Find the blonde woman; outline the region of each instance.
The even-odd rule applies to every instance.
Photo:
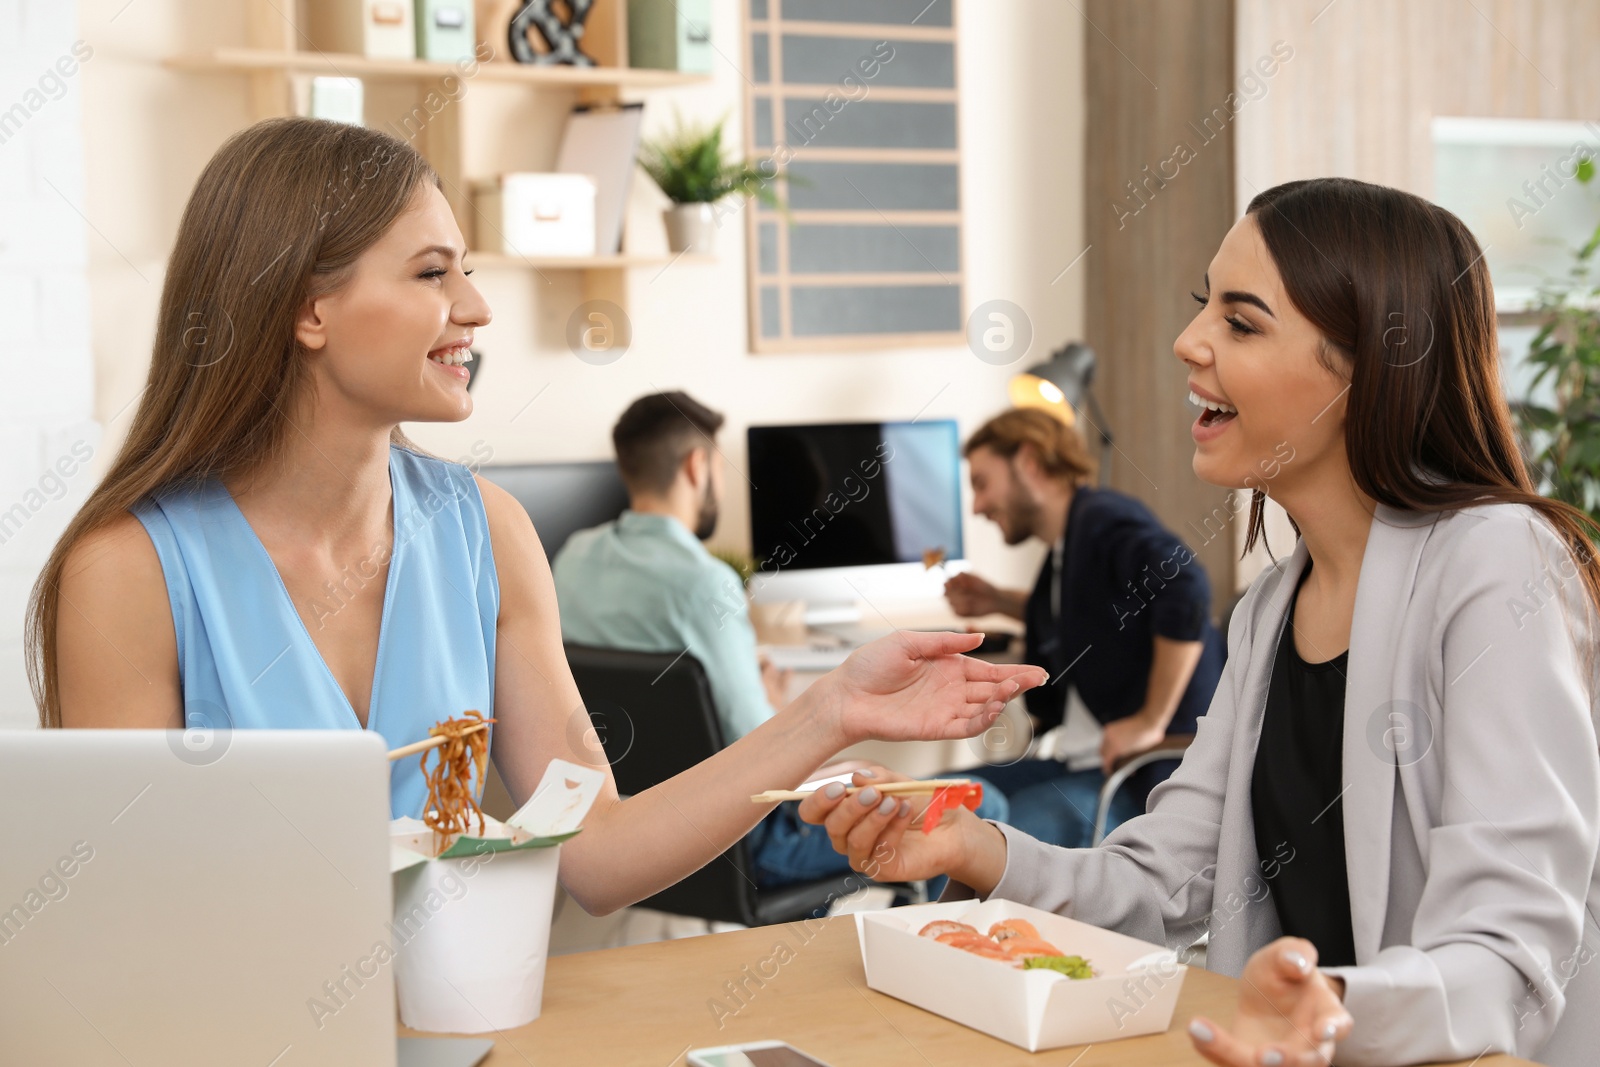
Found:
[[[460,421],[472,412],[462,360],[491,311],[467,276],[464,242],[434,173],[412,148],[380,132],[306,118],[261,122],[230,139],[206,167],[185,210],[164,283],[150,373],[125,445],[56,548],[35,588],[28,625],[31,675],[44,726],[372,729],[394,747],[424,737],[432,722],[473,707],[496,717],[491,754],[515,801],[527,799],[552,757],[605,765],[604,756],[583,743],[589,723],[565,660],[549,568],[528,516],[509,495],[461,466],[421,454],[399,432],[402,421]],[[797,785],[845,746],[864,738],[967,737],[988,727],[1010,696],[1043,680],[1038,669],[989,665],[966,657],[977,637],[906,633],[866,647],[757,730],[699,766],[622,803],[609,776],[583,834],[563,849],[561,881],[586,910],[600,915],[646,897],[698,869],[742,837],[771,809],[749,803],[751,793]],[[419,816],[426,789],[412,760],[394,768],[392,810]]]

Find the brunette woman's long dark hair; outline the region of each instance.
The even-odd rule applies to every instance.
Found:
[[[1248,206],[1294,306],[1319,330],[1331,351],[1323,354],[1350,376],[1344,443],[1355,484],[1370,497],[1400,510],[1436,511],[1494,502],[1525,504],[1546,520],[1573,553],[1591,606],[1600,612],[1600,565],[1594,550],[1595,524],[1584,511],[1537,494],[1520,451],[1502,385],[1492,287],[1481,247],[1462,222],[1447,210],[1406,192],[1344,177],[1287,182],[1258,194]],[[1264,492],[1254,491],[1245,551],[1264,535]]]

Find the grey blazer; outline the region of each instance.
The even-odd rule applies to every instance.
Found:
[[[1593,627],[1574,560],[1552,530],[1525,506],[1489,505],[1442,513],[1405,512],[1380,505],[1361,564],[1348,663],[1343,744],[1343,821],[1357,965],[1327,968],[1344,979],[1354,1032],[1340,1044],[1335,1063],[1355,1067],[1469,1059],[1489,1050],[1510,1052],[1560,1067],[1600,1063],[1600,868],[1600,746],[1597,742]],[[1228,666],[1180,769],[1150,795],[1148,813],[1123,825],[1097,849],[1060,850],[1007,827],[1008,863],[994,894],[1179,949],[1209,931],[1208,967],[1236,977],[1251,954],[1281,934],[1271,897],[1273,879],[1293,853],[1257,856],[1249,788],[1270,672],[1286,609],[1308,557],[1303,542],[1256,580],[1231,617]],[[972,897],[971,889],[952,883],[944,898]]]

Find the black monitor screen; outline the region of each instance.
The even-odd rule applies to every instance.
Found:
[[[787,567],[810,568],[924,562],[926,552],[935,551],[950,559],[963,559],[958,435],[954,421],[940,421],[749,427],[748,436],[752,545],[755,558]]]
[[[605,461],[482,466],[479,472],[488,480],[507,490],[528,512],[548,558],[552,560],[573,533],[617,518],[628,505],[628,495],[614,461]]]

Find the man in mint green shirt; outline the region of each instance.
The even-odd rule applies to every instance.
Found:
[[[629,491],[630,506],[617,520],[571,535],[552,564],[564,641],[585,645],[648,652],[688,652],[704,668],[726,743],[732,743],[771,717],[784,698],[788,675],[759,660],[743,584],[734,570],[703,547],[717,525],[723,476],[714,440],[725,419],[681,391],[643,396],[625,411],[612,432],[618,467]],[[759,885],[776,885],[849,872],[848,858],[834,851],[824,830],[799,821],[791,804],[781,805],[748,836]],[[1003,821],[1009,812],[1003,796],[988,787],[978,815]]]
[[[787,682],[787,672],[776,672],[759,661],[742,582],[737,573],[703,546],[717,524],[722,475],[711,445],[724,418],[680,392],[643,397],[626,411],[612,433],[620,471],[629,489],[630,508],[614,521],[571,535],[552,565],[564,640],[590,646],[654,652],[687,650],[704,667],[726,743],[731,744],[770,718]]]
[[[615,521],[571,535],[553,565],[564,639],[578,644],[645,651],[687,651],[704,667],[727,744],[739,739],[773,716],[780,676],[768,669],[774,688],[765,685],[741,580],[731,566],[713,556],[676,517],[640,508],[638,500]]]

